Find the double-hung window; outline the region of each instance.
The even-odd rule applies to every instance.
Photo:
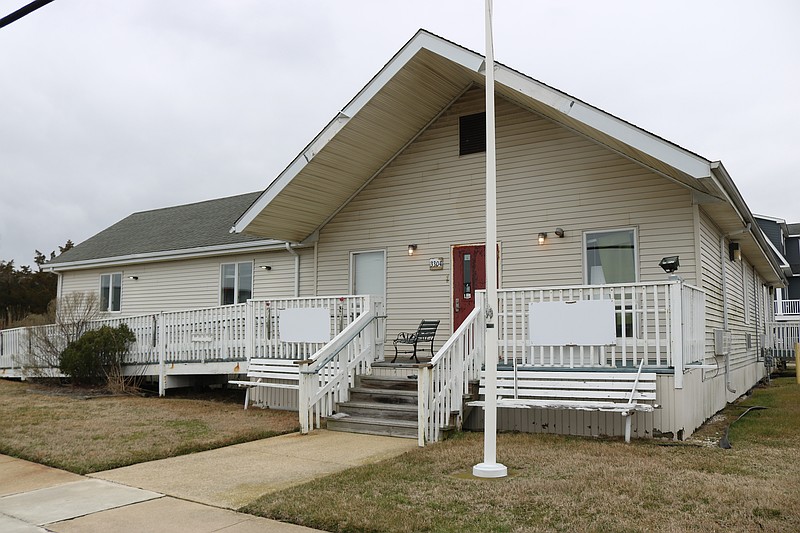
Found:
[[[590,232],[584,233],[585,257],[585,277],[587,284],[596,285],[619,283],[632,283],[637,281],[636,234],[634,229],[621,229],[615,230]]]
[[[100,310],[107,312],[119,312],[121,307],[122,277],[122,273],[115,273],[113,274],[103,274],[100,278]]]
[[[637,282],[637,269],[636,230],[631,228],[589,232],[584,233],[585,277],[587,284],[594,285],[629,283]],[[633,337],[635,309],[630,301],[630,294],[625,294],[626,304],[618,300],[615,306],[616,333],[617,337]]]
[[[239,263],[229,263],[221,265],[221,288],[220,301],[221,305],[230,305],[240,303],[244,303],[252,297],[253,279],[253,262],[241,262]]]

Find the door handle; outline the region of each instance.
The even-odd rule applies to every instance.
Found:
[[[458,312],[460,311],[460,300],[461,299],[457,298],[455,300],[455,311]]]

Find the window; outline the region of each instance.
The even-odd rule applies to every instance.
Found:
[[[459,155],[466,155],[474,153],[486,152],[486,112],[469,115],[459,116]]]
[[[103,274],[100,278],[100,310],[108,312],[119,312],[121,307],[122,273],[115,273],[113,274]]]
[[[585,278],[587,283],[591,285],[598,285],[616,283],[628,283],[637,282],[636,238],[635,229],[623,229],[606,231],[588,232],[584,234],[585,244]]]
[[[385,251],[376,251],[356,252],[351,254],[351,287],[353,294],[362,295],[369,294],[385,297],[385,278],[386,274],[385,259]]]
[[[240,263],[230,263],[221,265],[221,290],[220,299],[221,305],[230,305],[240,303],[244,303],[252,297],[253,275],[253,266],[252,262],[242,262]]]

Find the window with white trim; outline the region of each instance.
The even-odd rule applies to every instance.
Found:
[[[221,265],[220,300],[220,305],[228,305],[244,303],[252,297],[253,281],[253,262],[241,262],[239,263],[227,263]]]
[[[596,285],[619,283],[633,283],[637,281],[637,266],[636,233],[634,228],[588,232],[584,233],[585,270],[584,275],[587,284]]]
[[[119,312],[121,308],[122,273],[114,273],[112,274],[104,274],[100,276],[100,310],[107,312]]]

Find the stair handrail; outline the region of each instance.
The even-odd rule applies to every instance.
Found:
[[[321,418],[332,415],[335,404],[347,400],[349,396],[349,387],[353,384],[355,374],[368,373],[376,354],[376,346],[381,343],[381,329],[378,321],[385,318],[380,311],[381,302],[373,300],[371,305],[349,325],[307,360],[295,362],[299,365],[299,387],[298,408],[302,433],[308,433],[312,427],[321,428]],[[374,322],[377,324],[375,329],[367,327]]]
[[[457,412],[456,426],[460,427],[463,421],[463,397],[468,391],[469,381],[479,379],[483,353],[484,316],[481,305],[477,301],[474,309],[433,357],[429,363],[420,367],[418,382],[418,443],[422,448],[426,441],[438,441],[442,428],[449,425],[452,413]]]

